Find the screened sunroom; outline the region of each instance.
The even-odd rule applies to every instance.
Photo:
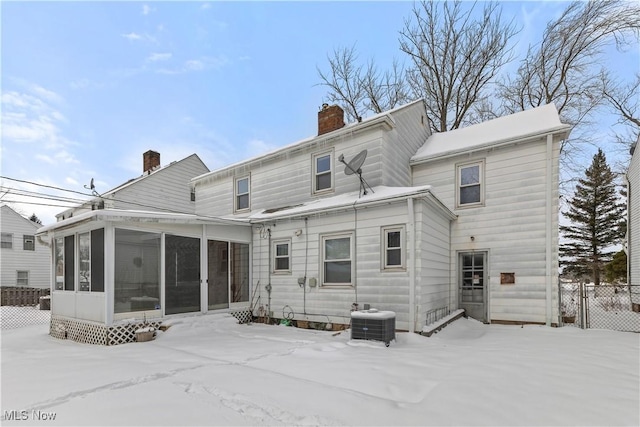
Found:
[[[97,209],[42,228],[38,232],[40,236],[48,236],[52,251],[51,336],[109,345],[133,340],[133,331],[142,323],[157,325],[170,316],[216,311],[248,309],[251,283],[251,227],[247,222],[203,217],[194,215]]]

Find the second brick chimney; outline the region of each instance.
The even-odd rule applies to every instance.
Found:
[[[152,150],[143,153],[143,173],[148,173],[154,169],[160,166],[160,153],[156,152]]]
[[[326,103],[322,105],[322,109],[318,113],[318,135],[320,135],[339,129],[345,126],[344,119],[344,111],[340,106],[336,105],[330,106]]]

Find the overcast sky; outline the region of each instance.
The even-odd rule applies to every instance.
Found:
[[[327,92],[319,83],[316,67],[327,69],[327,54],[340,47],[355,45],[363,58],[374,57],[382,69],[395,58],[404,59],[398,48],[398,33],[413,7],[412,2],[86,2],[1,2],[2,176],[14,179],[2,181],[1,201],[27,200],[41,204],[9,204],[25,215],[36,213],[46,225],[54,222],[54,215],[64,209],[58,201],[26,199],[4,192],[13,187],[51,195],[65,194],[54,189],[32,185],[19,180],[83,192],[93,177],[98,192],[103,192],[142,174],[142,153],[150,149],[160,152],[162,166],[196,152],[211,170],[314,135],[317,130],[317,112]],[[515,53],[520,53],[540,35],[547,21],[561,12],[567,4],[558,2],[507,2],[503,11],[522,27]],[[623,66],[637,69],[638,52],[630,52],[623,58]]]

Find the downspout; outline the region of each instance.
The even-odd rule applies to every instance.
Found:
[[[552,201],[553,193],[552,185],[553,171],[553,134],[547,135],[546,154],[546,207],[545,211],[546,233],[546,242],[545,255],[546,265],[545,269],[546,277],[546,325],[551,327],[552,319],[552,269],[553,265],[552,258],[553,224],[552,218],[553,216],[553,205]]]
[[[415,292],[416,276],[415,272],[416,264],[415,238],[416,234],[415,227],[414,199],[411,197],[407,199],[408,207],[408,223],[409,233],[408,252],[409,256],[407,260],[409,272],[409,332],[414,334],[416,321]]]

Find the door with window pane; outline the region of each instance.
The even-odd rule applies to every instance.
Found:
[[[464,309],[469,316],[479,321],[488,322],[487,309],[487,281],[486,268],[487,252],[471,252],[469,253],[459,253],[459,288],[460,308]]]

